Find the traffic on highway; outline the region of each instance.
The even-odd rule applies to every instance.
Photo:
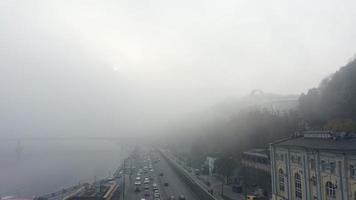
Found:
[[[153,149],[138,149],[125,161],[124,166],[125,174],[123,188],[124,191],[122,197],[125,200],[187,200],[185,199],[193,200],[197,200],[199,199],[183,181],[160,154],[159,152]]]

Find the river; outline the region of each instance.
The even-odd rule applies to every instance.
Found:
[[[0,196],[31,197],[37,195],[56,191],[62,188],[83,182],[94,181],[95,177],[98,179],[109,176],[121,163],[123,159],[127,156],[129,151],[127,146],[120,145],[114,142],[101,140],[96,141],[92,140],[84,141],[72,141],[66,140],[60,141],[42,140],[44,141],[27,140],[25,141],[3,141],[0,146]]]

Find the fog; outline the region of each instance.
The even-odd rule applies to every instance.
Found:
[[[275,93],[290,94],[299,94],[318,84],[320,79],[335,71],[354,54],[354,49],[349,44],[356,32],[352,25],[354,2],[316,1],[312,3],[305,1],[294,2],[288,1],[192,1],[55,1],[35,0],[37,1],[3,0],[0,4],[0,44],[1,135],[88,135],[144,134],[153,131],[158,127],[186,114],[204,109],[228,97],[244,96],[256,88]]]
[[[350,0],[341,2],[329,0],[301,1],[214,0],[178,1],[156,0],[105,1],[93,0],[0,0],[0,138],[63,137],[83,136],[88,137],[104,136],[117,137],[150,137],[165,130],[193,113],[199,113],[229,99],[246,96],[255,88],[270,93],[288,95],[298,95],[317,85],[325,77],[336,71],[339,67],[345,65],[355,52],[352,42],[356,33],[354,23],[356,2]]]

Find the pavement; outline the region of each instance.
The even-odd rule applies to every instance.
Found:
[[[243,194],[241,194],[237,193],[232,190],[232,186],[224,184],[223,190],[222,187],[222,182],[217,177],[213,176],[201,175],[197,175],[195,174],[193,169],[189,170],[186,169],[190,167],[185,167],[181,165],[182,169],[186,170],[187,173],[195,180],[200,183],[200,185],[210,192],[211,189],[213,193],[212,193],[215,198],[219,200],[244,200],[245,198]],[[174,160],[178,160],[171,154],[170,157]],[[209,187],[206,183],[209,181],[211,183]]]
[[[213,195],[217,197],[218,196],[222,197],[226,199],[233,200],[241,200],[245,199],[243,194],[241,194],[237,193],[232,190],[232,187],[233,186],[224,184],[224,186],[222,189],[222,182],[216,177],[215,176],[201,175],[198,176],[193,174],[194,177],[202,183],[213,190]],[[205,184],[208,182],[212,183],[210,187]],[[222,194],[223,192],[223,196]]]

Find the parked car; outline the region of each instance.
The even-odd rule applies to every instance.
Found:
[[[179,195],[178,200],[185,200],[185,196],[183,195]]]
[[[242,191],[243,188],[242,185],[233,185],[232,188],[233,192],[240,193],[242,193],[243,189]]]

